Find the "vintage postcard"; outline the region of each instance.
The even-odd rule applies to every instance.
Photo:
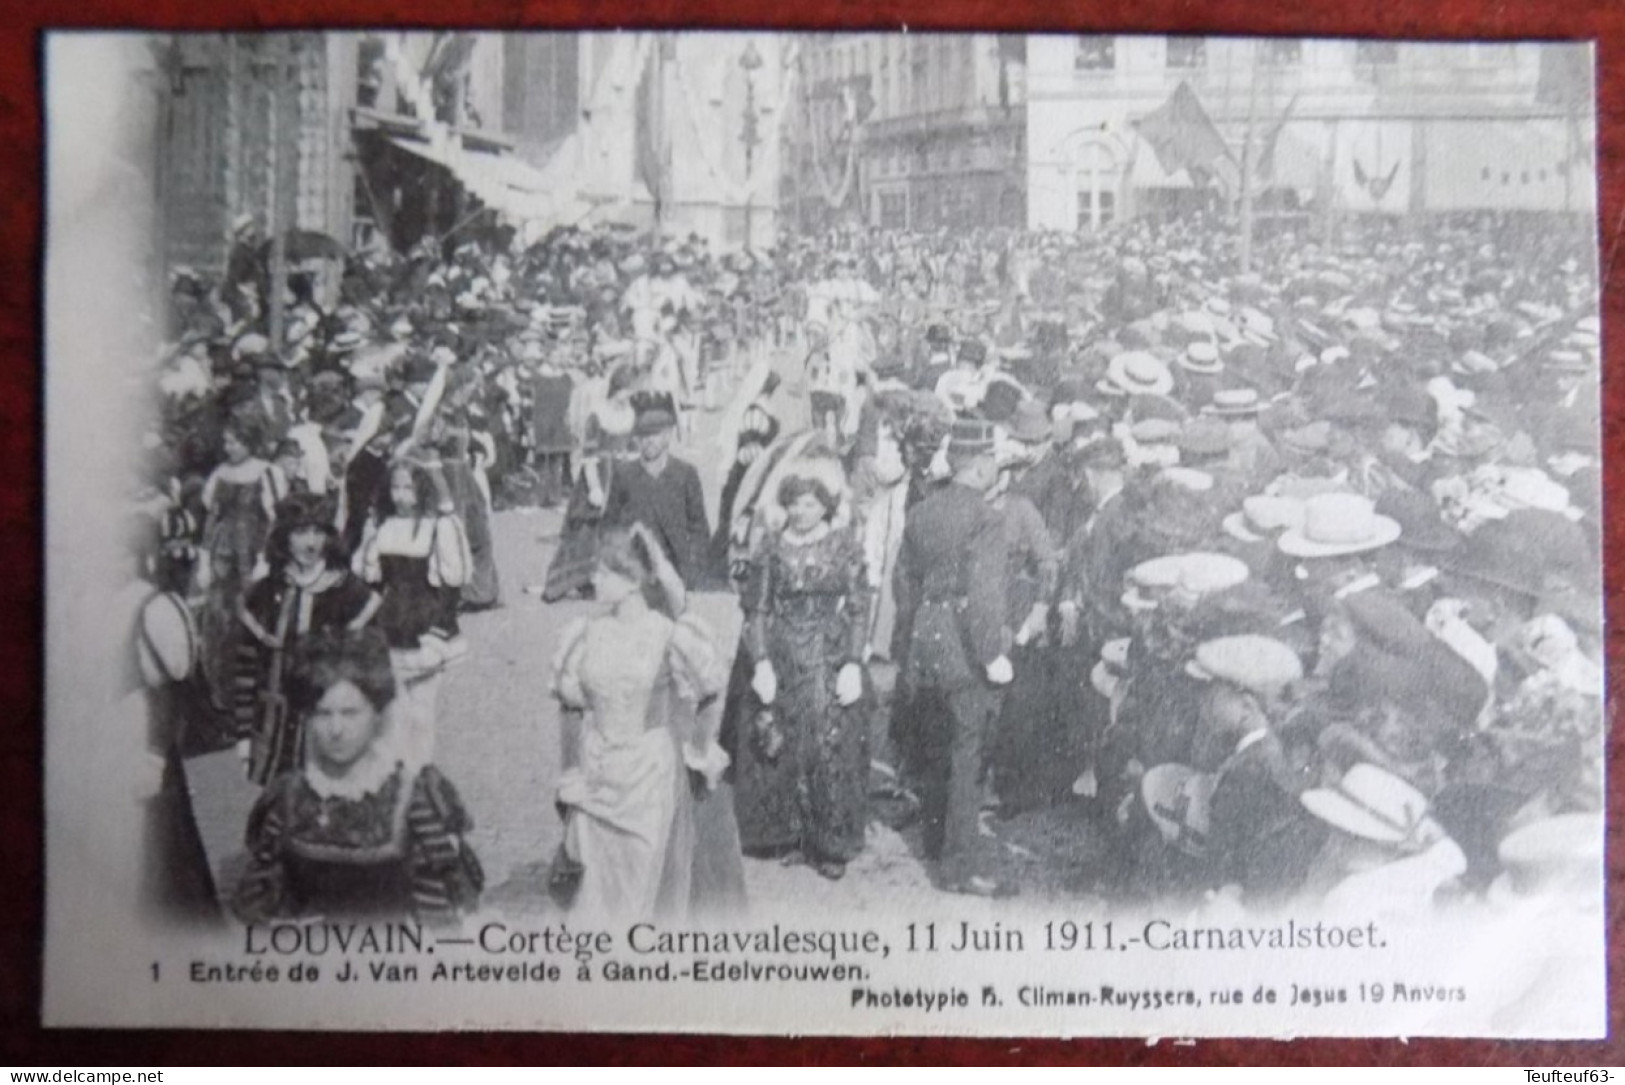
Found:
[[[376,32],[56,34],[47,39],[47,1025],[985,1035],[1598,1037],[1606,1034],[1598,280],[1592,49],[1587,44],[902,33],[897,34]]]

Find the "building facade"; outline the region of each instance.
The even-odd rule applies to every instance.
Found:
[[[444,236],[475,207],[500,202],[508,187],[488,164],[505,153],[500,37],[480,33],[326,33],[178,35],[155,42],[161,71],[158,188],[164,263],[213,273],[223,269],[236,225],[251,222],[264,237],[296,230],[327,236],[348,249],[384,244],[405,248],[426,236]]]
[[[1026,218],[1025,40],[1018,37],[981,34],[815,34],[798,36],[793,120],[787,131],[786,204],[797,227],[811,231],[836,223],[915,229],[1021,226]]]
[[[305,34],[251,35],[177,35],[155,44],[161,75],[156,174],[164,264],[215,273],[224,268],[234,224],[245,217],[266,233],[295,227],[348,239],[354,214],[353,187],[347,162],[350,141],[348,105],[354,102],[355,52],[354,36]]]
[[[717,250],[771,245],[779,227],[780,130],[790,75],[785,63],[791,37],[765,33],[644,33],[518,34],[506,36],[505,104],[518,155],[544,174],[558,205],[552,220],[562,223],[623,222],[675,236],[697,235]]]
[[[1207,200],[1232,201],[1240,195],[1242,158],[1249,162],[1250,187],[1268,214],[1394,214],[1478,209],[1591,212],[1595,207],[1592,166],[1595,142],[1584,48],[1526,43],[1435,44],[1383,41],[1104,36],[1034,36],[1028,40],[1028,226],[1046,230],[1096,230],[1125,215],[1165,213]],[[1181,83],[1188,84],[1231,150],[1211,182],[1184,169],[1165,170],[1135,126],[1169,101]]]

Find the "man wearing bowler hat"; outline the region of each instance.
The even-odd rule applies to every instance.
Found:
[[[676,404],[667,392],[642,392],[631,397],[635,417],[633,439],[639,458],[615,474],[606,500],[604,523],[615,528],[642,523],[659,541],[686,586],[692,590],[701,585],[711,535],[699,475],[694,465],[670,455],[671,436],[677,422]]]

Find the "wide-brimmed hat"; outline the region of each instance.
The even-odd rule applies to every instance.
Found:
[[[1210,340],[1199,339],[1190,343],[1183,354],[1178,359],[1177,363],[1181,368],[1193,373],[1208,375],[1223,372],[1224,364],[1220,357],[1217,345]]]
[[[1248,387],[1215,390],[1209,404],[1203,408],[1204,413],[1221,416],[1247,416],[1259,414],[1267,405],[1256,389]]]
[[[1571,507],[1569,490],[1538,468],[1505,468],[1502,483],[1495,496],[1498,503],[1510,511],[1520,509],[1534,509],[1566,514]]]
[[[1242,308],[1237,315],[1237,321],[1243,333],[1251,333],[1268,342],[1273,341],[1277,338],[1276,328],[1273,319],[1256,307],[1247,306]]]
[[[1303,677],[1303,668],[1297,653],[1286,644],[1272,637],[1254,634],[1243,634],[1217,638],[1203,642],[1196,650],[1190,671],[1195,676],[1225,681],[1253,692],[1272,695]]]
[[[1413,786],[1393,773],[1368,763],[1359,763],[1350,768],[1334,786],[1306,790],[1300,797],[1302,803],[1312,814],[1336,828],[1363,839],[1396,846],[1420,846],[1434,830],[1426,797]]]
[[[1182,432],[1182,426],[1174,421],[1158,417],[1135,422],[1129,429],[1130,436],[1137,442],[1144,444],[1170,444],[1176,441]]]
[[[1145,351],[1126,351],[1113,357],[1108,364],[1106,382],[1125,394],[1166,395],[1174,387],[1174,378],[1167,364],[1155,356]]]
[[[1165,763],[1149,769],[1141,780],[1141,797],[1147,812],[1168,845],[1195,859],[1206,855],[1211,827],[1211,804],[1217,781],[1215,777],[1179,763]]]
[[[1267,495],[1252,495],[1244,500],[1242,509],[1227,515],[1221,523],[1227,533],[1244,542],[1262,542],[1277,532],[1296,527],[1301,529],[1304,515],[1304,502],[1295,498]]]
[[[1498,845],[1497,855],[1515,892],[1527,895],[1542,893],[1595,893],[1601,885],[1603,870],[1604,823],[1600,814],[1572,813],[1542,819],[1526,824],[1504,837]]]
[[[1358,494],[1326,493],[1305,501],[1303,526],[1296,528],[1288,528],[1277,541],[1278,548],[1289,556],[1307,558],[1328,557],[1354,554],[1376,549],[1394,542],[1402,535],[1401,525],[1392,518],[1377,514],[1370,499]]]
[[[1251,571],[1244,562],[1230,555],[1208,551],[1190,551],[1147,560],[1133,567],[1124,576],[1133,588],[1142,588],[1153,591],[1178,590],[1192,597],[1199,597],[1229,589],[1247,581]]]

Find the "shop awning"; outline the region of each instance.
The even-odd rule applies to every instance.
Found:
[[[500,214],[520,221],[546,217],[554,212],[554,203],[547,179],[543,173],[513,155],[473,150],[448,140],[430,141],[391,137],[391,143],[402,150],[446,168],[472,195]]]

